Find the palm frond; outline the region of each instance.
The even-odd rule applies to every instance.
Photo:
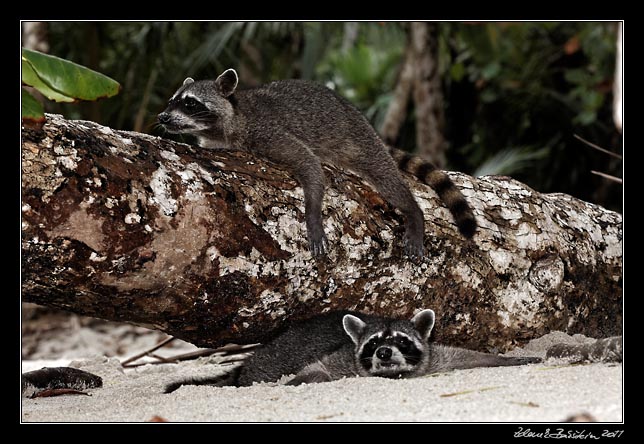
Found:
[[[473,176],[477,177],[489,175],[512,175],[524,171],[532,165],[538,160],[545,158],[548,154],[550,149],[546,147],[536,150],[532,147],[516,147],[501,150],[486,160],[474,171]]]
[[[190,68],[191,71],[196,72],[208,64],[214,62],[235,36],[239,36],[239,31],[244,27],[245,23],[241,22],[229,22],[223,24],[218,30],[209,34],[205,41],[186,58],[185,66]]]

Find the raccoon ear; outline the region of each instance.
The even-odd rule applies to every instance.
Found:
[[[194,79],[190,77],[188,77],[184,80],[183,85],[184,86],[194,83]]]
[[[430,335],[434,325],[435,321],[435,313],[430,309],[425,309],[418,313],[412,317],[411,321],[414,325],[416,329],[424,340],[428,339]]]
[[[343,317],[343,326],[345,331],[357,346],[366,326],[366,323],[359,318],[353,315],[348,314]]]
[[[227,97],[234,93],[238,83],[238,75],[234,69],[227,69],[216,79],[215,83],[218,90],[224,97]]]

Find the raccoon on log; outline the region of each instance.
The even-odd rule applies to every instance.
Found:
[[[322,224],[322,204],[324,189],[323,163],[351,170],[374,186],[383,197],[402,212],[405,218],[404,252],[412,259],[422,258],[424,254],[424,216],[399,170],[409,172],[434,189],[450,211],[461,234],[472,239],[478,226],[470,205],[448,176],[430,163],[402,151],[387,147],[373,127],[357,108],[334,91],[318,83],[302,80],[285,80],[272,82],[252,89],[237,90],[238,76],[234,69],[227,69],[215,80],[196,81],[189,77],[170,99],[166,109],[158,115],[158,121],[169,133],[186,133],[196,136],[200,147],[214,149],[231,149],[246,150],[280,165],[292,173],[303,189],[305,204],[305,217],[309,247],[314,256],[324,255],[328,249],[328,242]]]

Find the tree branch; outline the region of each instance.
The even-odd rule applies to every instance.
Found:
[[[460,236],[449,213],[431,189],[410,177],[409,184],[425,214],[427,259],[421,266],[412,263],[401,255],[402,217],[358,177],[332,168],[327,169],[328,185],[324,205],[325,228],[332,248],[327,258],[315,262],[307,249],[302,191],[288,174],[249,154],[206,150],[142,134],[112,130],[93,123],[50,116],[41,131],[22,129],[22,299],[96,317],[152,327],[204,347],[265,341],[292,321],[332,309],[350,309],[407,318],[424,306],[437,311],[436,341],[483,350],[507,348],[556,329],[600,338],[621,333],[622,269],[622,216],[563,194],[541,194],[508,177],[471,178],[462,174],[448,173],[473,206],[480,228],[472,242]]]

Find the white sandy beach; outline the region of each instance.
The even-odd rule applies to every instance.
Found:
[[[87,361],[76,361],[71,365],[100,375],[104,380],[103,388],[88,390],[91,396],[75,395],[31,399],[23,397],[21,418],[26,422],[142,422],[157,416],[172,422],[312,422],[316,421],[345,422],[560,422],[575,414],[588,413],[600,422],[621,422],[623,417],[622,388],[622,364],[602,363],[571,365],[560,361],[517,367],[486,368],[456,371],[408,380],[392,380],[380,378],[355,378],[320,384],[303,385],[297,387],[262,384],[245,388],[185,386],[171,394],[162,394],[164,384],[189,375],[211,375],[225,368],[213,357],[173,364],[148,365],[124,371],[117,358],[96,357]],[[513,350],[509,355],[543,356],[548,345],[554,342],[575,342],[589,340],[578,335],[572,337],[556,332],[533,341],[522,349]],[[23,361],[23,372],[47,365],[66,365],[63,359],[52,364],[45,361]]]

